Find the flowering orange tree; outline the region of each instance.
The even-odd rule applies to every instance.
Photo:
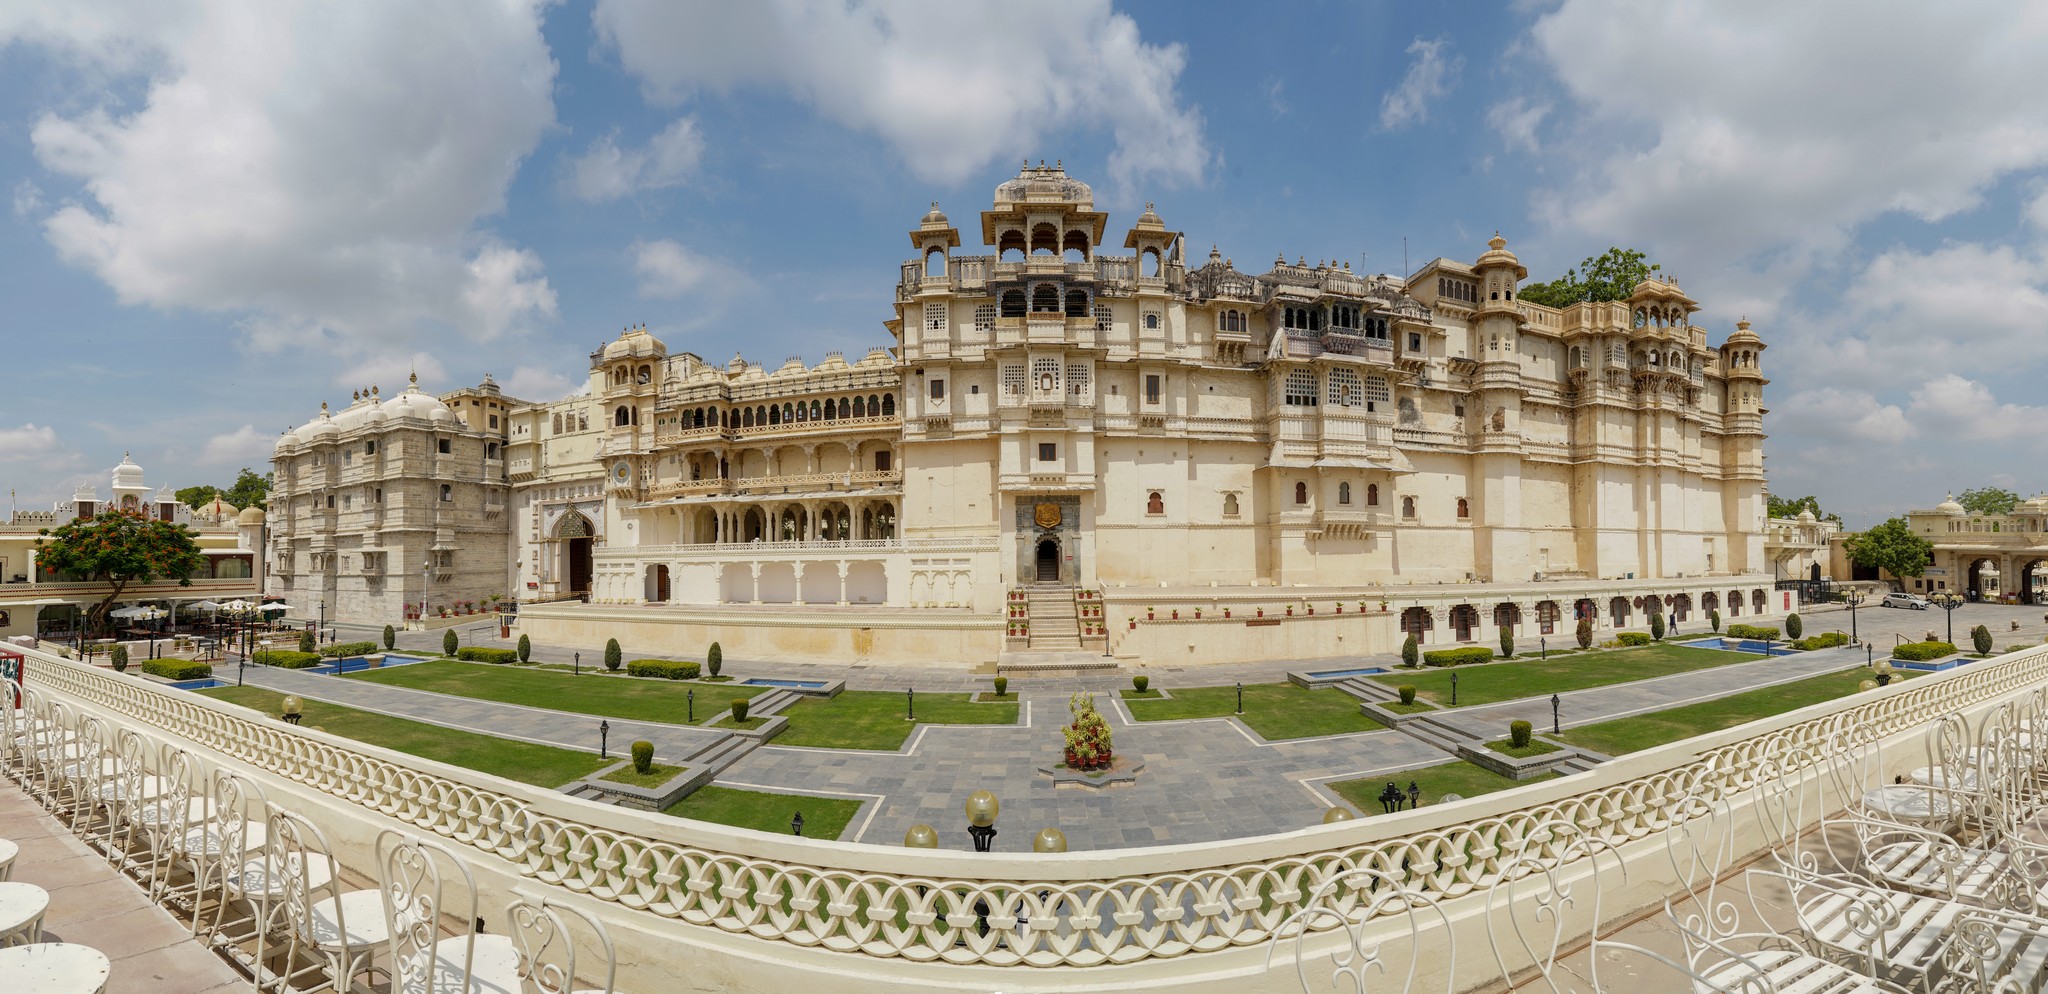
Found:
[[[153,519],[137,513],[109,510],[88,521],[74,521],[54,529],[40,529],[36,557],[39,570],[85,581],[107,584],[107,594],[88,611],[88,630],[102,629],[109,607],[130,585],[151,583],[159,579],[174,579],[189,587],[191,575],[205,569],[206,560],[187,526]]]

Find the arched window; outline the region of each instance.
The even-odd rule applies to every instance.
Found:
[[[769,406],[767,413],[768,415],[766,423],[770,425],[778,425],[783,422],[782,409],[776,406]]]
[[[1402,514],[1404,518],[1415,518],[1415,498],[1412,496],[1404,496],[1402,499]]]
[[[1142,268],[1142,275],[1146,277],[1157,277],[1161,275],[1161,258],[1157,250],[1147,249],[1142,254],[1141,264]]]
[[[1306,505],[1308,502],[1308,490],[1305,482],[1296,482],[1294,490],[1294,502],[1298,505]]]
[[[1031,304],[1031,312],[1036,313],[1059,313],[1061,309],[1059,287],[1051,283],[1042,283],[1033,288]]]
[[[789,419],[793,422],[804,422],[809,420],[807,407],[803,402],[799,402],[794,405],[793,417]]]
[[[893,394],[885,394],[882,398],[882,416],[893,416],[895,413],[895,403],[893,398]]]
[[[1338,492],[1338,503],[1341,505],[1349,505],[1351,502],[1351,485],[1347,482],[1340,482]]]
[[[753,409],[742,409],[742,427],[752,427],[754,423]]]
[[[1457,517],[1461,519],[1469,518],[1469,506],[1467,498],[1461,497],[1457,499]]]
[[[629,408],[625,406],[620,406],[615,411],[615,427],[620,426],[628,426],[631,422],[631,413]]]
[[[1164,514],[1164,508],[1163,498],[1160,492],[1154,491],[1149,493],[1147,504],[1147,514]]]
[[[823,414],[825,420],[835,420],[839,417],[836,398],[828,398],[823,403]]]
[[[448,484],[441,484],[439,494],[440,501],[445,502],[452,502],[452,486]]]
[[[810,404],[810,419],[814,421],[820,420],[823,412],[821,402],[817,400],[813,400]]]
[[[553,415],[552,422],[552,434],[558,435],[564,433],[563,422],[563,418],[562,413],[558,412]]]
[[[1378,506],[1379,502],[1379,489],[1376,483],[1367,485],[1366,492],[1366,498],[1365,502],[1367,506]]]
[[[1158,330],[1160,326],[1160,319],[1158,313],[1147,313],[1144,317],[1144,327],[1148,330]]]
[[[791,404],[787,403],[782,405],[782,423],[787,424],[792,423],[798,419],[794,417],[794,410]]]
[[[1088,293],[1084,290],[1070,287],[1066,292],[1064,304],[1064,314],[1070,318],[1086,318],[1090,316],[1092,311]]]
[[[1227,516],[1235,516],[1239,514],[1239,502],[1236,494],[1224,494],[1223,514]]]
[[[927,252],[925,259],[925,270],[924,275],[928,277],[942,277],[946,275],[946,257],[943,249],[933,248]]]
[[[643,385],[651,382],[651,368],[646,365],[641,365],[636,372],[636,382]]]
[[[852,416],[856,418],[863,418],[867,416],[867,406],[864,398],[859,396],[853,397],[853,412]]]

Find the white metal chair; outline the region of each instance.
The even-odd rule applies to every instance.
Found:
[[[286,937],[281,966],[267,977],[259,974],[259,986],[275,983],[280,992],[347,991],[354,977],[370,973],[374,952],[392,942],[393,930],[385,912],[383,888],[337,892],[330,868],[337,866],[324,833],[308,819],[270,803],[266,805],[266,881],[274,879]],[[317,868],[323,865],[330,869],[324,882]],[[298,966],[302,955],[309,963]]]
[[[517,953],[517,974],[524,983],[523,994],[615,994],[616,950],[604,925],[596,916],[582,909],[557,903],[544,897],[527,897],[523,895],[506,907],[507,927]],[[604,957],[603,986],[598,988],[576,988],[577,968],[576,943],[565,911],[582,919],[594,934]]]
[[[380,878],[386,917],[390,922],[392,994],[516,994],[521,988],[518,951],[511,937],[478,932],[478,895],[474,877],[466,862],[442,842],[386,829],[378,838]],[[444,914],[453,919],[456,934],[442,939],[440,928]]]
[[[1302,994],[1323,990],[1367,994],[1376,990],[1417,992],[1417,976],[1425,966],[1420,952],[1436,937],[1441,937],[1443,952],[1429,956],[1444,973],[1444,994],[1454,991],[1458,951],[1449,915],[1434,897],[1378,870],[1359,868],[1335,874],[1318,883],[1297,910],[1276,927],[1267,949],[1266,966],[1271,971],[1276,955],[1289,945]],[[1314,951],[1319,936],[1342,929],[1343,943],[1325,956]],[[1374,928],[1388,919],[1397,919],[1407,927],[1392,930],[1406,942],[1377,938]],[[1400,980],[1398,986],[1375,987],[1374,977]],[[558,989],[540,987],[540,994],[557,994]],[[1311,966],[1318,975],[1327,967],[1327,978],[1311,976]]]

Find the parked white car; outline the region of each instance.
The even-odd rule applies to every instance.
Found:
[[[1929,601],[1920,596],[1904,593],[1889,593],[1882,599],[1881,606],[1891,608],[1907,608],[1919,610],[1925,610],[1929,608]]]

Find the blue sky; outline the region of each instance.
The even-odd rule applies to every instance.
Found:
[[[133,453],[157,483],[227,482],[238,465],[263,466],[276,434],[370,383],[392,390],[413,367],[432,390],[474,383],[487,370],[520,397],[551,400],[579,384],[584,354],[628,323],[646,322],[672,349],[774,362],[883,345],[896,264],[910,253],[904,233],[935,199],[972,239],[974,215],[1023,159],[1059,159],[1093,185],[1118,232],[1149,202],[1191,242],[1262,270],[1277,252],[1394,273],[1437,255],[1473,259],[1497,228],[1540,280],[1614,244],[1644,248],[1695,297],[1717,339],[1746,315],[1767,339],[1773,491],[1814,495],[1857,525],[1986,482],[2042,490],[2048,403],[2037,386],[2048,352],[2048,107],[2024,98],[2048,85],[2048,14],[2029,4],[1523,2],[1505,5],[1120,3],[974,4],[929,2],[212,4],[138,1],[0,8],[0,326],[11,362],[0,404],[0,481],[39,506]]]

